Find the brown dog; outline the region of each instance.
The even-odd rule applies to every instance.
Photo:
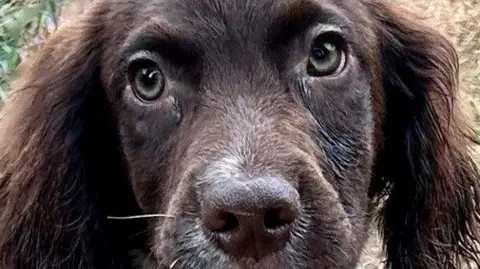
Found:
[[[413,19],[405,11],[379,0],[100,0],[79,20],[58,30],[20,74],[0,123],[0,267],[7,269],[113,268],[236,269],[354,269],[376,213],[384,240],[388,265],[392,269],[454,269],[466,260],[479,264],[477,245],[479,220],[479,175],[469,155],[470,130],[457,104],[457,60],[455,51],[445,38]],[[166,213],[170,216],[122,220],[108,217]]]

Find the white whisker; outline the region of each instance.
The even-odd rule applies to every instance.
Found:
[[[172,262],[172,263],[169,267],[169,269],[173,269],[174,267],[180,259],[181,258],[177,258],[176,260]]]
[[[142,215],[124,216],[107,216],[107,219],[124,220],[134,219],[149,218],[174,218],[174,216],[173,215],[161,214],[145,214],[147,215]]]

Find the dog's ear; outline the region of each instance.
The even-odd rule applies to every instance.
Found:
[[[104,30],[102,16],[104,9],[96,5],[85,17],[58,30],[22,69],[13,87],[10,99],[2,112],[0,129],[0,267],[12,269],[29,268],[117,268],[128,255],[119,252],[125,242],[118,234],[128,232],[127,224],[117,222],[113,225],[106,221],[107,214],[121,215],[137,209],[129,202],[130,194],[122,159],[117,148],[116,124],[99,77],[100,73]]]
[[[383,127],[383,145],[379,153],[372,189],[374,195],[386,194],[381,212],[381,220],[380,225],[385,243],[388,266],[397,269],[443,269],[460,268],[460,263],[466,261],[480,262],[478,252],[479,206],[479,173],[469,151],[473,135],[459,101],[457,56],[454,48],[445,37],[417,21],[406,12],[383,2],[374,1],[369,3],[375,20],[380,50],[384,93],[385,119]]]

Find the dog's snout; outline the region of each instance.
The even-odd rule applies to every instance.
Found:
[[[215,234],[222,248],[231,254],[238,256],[249,256],[258,259],[282,247],[288,241],[291,225],[300,215],[300,201],[298,192],[291,184],[280,178],[255,178],[246,180],[220,180],[214,183],[204,191],[202,201],[202,218],[205,226]]]

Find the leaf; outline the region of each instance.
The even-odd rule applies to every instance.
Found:
[[[46,0],[46,9],[45,9],[48,16],[52,21],[56,30],[57,27],[57,5],[56,0]]]
[[[6,44],[2,44],[1,47],[3,50],[4,51],[8,54],[12,53],[13,52],[13,48],[12,48]]]
[[[3,104],[4,103],[7,101],[7,96],[5,92],[6,88],[6,81],[5,83],[1,83],[0,86],[1,87],[0,90],[0,100]]]
[[[19,54],[16,52],[11,54],[11,58],[9,60],[9,68],[10,70],[14,70],[19,64],[21,59]]]
[[[6,22],[3,26],[6,30],[6,32],[11,38],[15,40],[19,40],[28,24],[32,22],[41,12],[40,5],[36,3],[36,5],[25,6],[17,11],[13,14],[12,13],[11,19]]]
[[[0,70],[3,72],[0,72],[0,74],[2,74],[8,70],[8,66],[9,66],[8,60],[2,60],[4,59],[0,60]]]
[[[0,4],[0,17],[4,18],[9,15],[9,13],[13,11],[13,4],[11,3],[7,3],[9,4]]]

